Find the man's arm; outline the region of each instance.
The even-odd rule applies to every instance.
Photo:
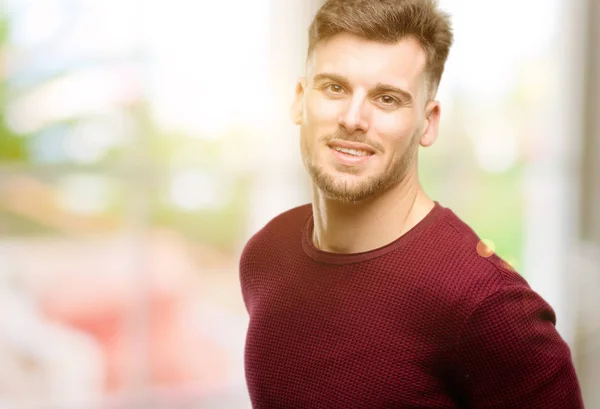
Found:
[[[469,408],[554,409],[582,409],[583,405],[580,389],[568,346],[556,331],[554,311],[541,297],[525,285],[504,287],[481,302],[464,323],[456,351],[456,362],[458,371],[460,394]]]

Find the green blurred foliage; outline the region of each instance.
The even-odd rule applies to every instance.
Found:
[[[441,204],[451,209],[475,231],[481,239],[489,240],[494,244],[496,253],[518,270],[522,263],[523,231],[522,175],[524,165],[519,163],[507,171],[500,173],[490,173],[478,168],[471,149],[466,149],[454,157],[426,153],[420,158],[419,169],[420,178],[427,193]]]
[[[6,123],[6,119],[5,115],[7,104],[8,85],[6,75],[6,49],[10,31],[9,23],[10,23],[8,16],[4,13],[0,12],[0,162],[27,162],[27,157],[26,140],[21,136],[17,135],[9,129]],[[0,0],[0,10],[3,10],[3,4]]]

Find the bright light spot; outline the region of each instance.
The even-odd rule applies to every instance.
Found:
[[[481,257],[485,257],[485,258],[489,257],[493,255],[495,251],[495,245],[491,240],[487,239],[483,239],[478,242],[478,243],[476,247],[477,252]]]
[[[197,171],[186,171],[176,174],[173,178],[171,186],[170,195],[173,204],[183,209],[192,211],[195,210],[211,208],[219,208],[222,204],[222,191],[217,184],[216,178],[208,174]]]
[[[58,203],[66,210],[75,213],[86,215],[98,214],[107,208],[111,197],[111,189],[109,181],[106,178],[94,175],[84,174],[76,174],[63,177],[58,184]]]

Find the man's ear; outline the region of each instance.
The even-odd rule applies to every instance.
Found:
[[[292,120],[296,125],[300,125],[302,123],[303,115],[303,102],[306,84],[306,78],[300,78],[297,83],[295,91],[295,97],[292,105],[290,111],[290,116]]]
[[[429,147],[436,141],[438,133],[438,129],[441,111],[441,107],[439,101],[430,101],[426,104],[425,111],[425,117],[423,129],[419,142],[422,147]]]

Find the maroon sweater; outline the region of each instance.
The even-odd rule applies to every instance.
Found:
[[[307,205],[290,210],[275,218],[249,240],[241,256],[240,271],[242,293],[250,318],[245,350],[245,369],[248,388],[254,408],[344,408],[473,408],[574,409],[583,407],[580,390],[568,347],[556,331],[554,310],[509,266],[483,246],[476,234],[452,212],[436,203],[435,207],[420,223],[394,242],[373,251],[346,255],[323,252],[314,247],[311,238],[313,223],[311,206]]]

